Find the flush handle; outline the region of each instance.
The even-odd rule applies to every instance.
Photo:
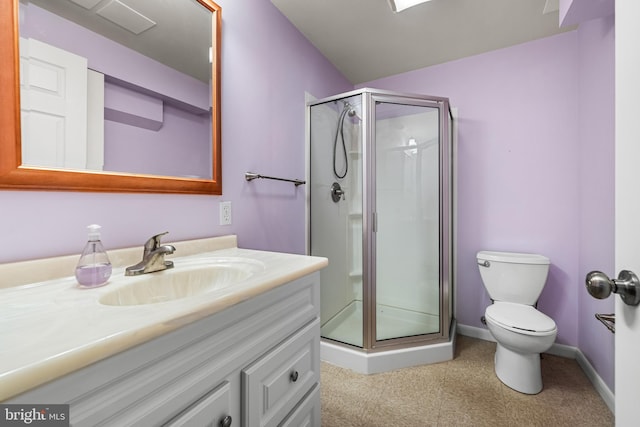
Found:
[[[637,306],[640,302],[640,281],[634,272],[627,270],[623,270],[619,272],[618,279],[610,279],[605,273],[598,271],[593,271],[587,274],[585,282],[588,292],[594,297],[598,299],[606,299],[612,292],[619,294],[623,301],[628,305]]]

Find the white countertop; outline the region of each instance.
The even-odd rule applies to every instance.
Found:
[[[14,277],[16,283],[24,283],[25,279],[18,273],[26,270],[24,263],[0,265],[4,288],[0,287],[0,402],[4,400],[171,331],[276,287],[321,269],[329,263],[326,258],[243,249],[237,248],[235,236],[224,237],[177,243],[175,256],[166,257],[174,261],[176,270],[180,268],[180,264],[199,257],[233,257],[246,258],[263,263],[265,269],[230,287],[195,296],[162,303],[128,306],[111,306],[99,304],[98,298],[120,286],[126,286],[128,277],[124,277],[124,262],[132,258],[127,249],[109,252],[114,268],[109,284],[92,289],[80,289],[73,276],[14,286],[7,283],[7,277]],[[29,269],[40,267],[37,261],[29,261]],[[43,260],[46,266],[55,264],[55,259]],[[60,262],[69,262],[64,256]],[[136,248],[135,253],[141,252],[141,248]],[[188,256],[179,256],[181,251]]]

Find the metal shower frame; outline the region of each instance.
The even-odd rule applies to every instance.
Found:
[[[363,88],[307,103],[307,117],[310,117],[311,107],[360,95],[362,99],[362,156],[363,160],[362,195],[363,211],[362,215],[363,309],[363,347],[323,338],[333,343],[367,352],[373,352],[391,349],[404,348],[449,341],[453,319],[453,247],[453,144],[451,130],[453,119],[448,98],[405,93],[367,88]],[[435,333],[381,340],[376,339],[376,249],[375,228],[376,224],[375,163],[375,102],[432,107],[439,109],[439,252],[439,291],[440,301],[439,332]],[[313,236],[309,235],[307,252],[311,253],[311,240]],[[311,220],[311,210],[309,210],[309,225]]]

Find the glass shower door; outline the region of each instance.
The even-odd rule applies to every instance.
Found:
[[[386,102],[384,97],[378,97],[375,102],[374,113],[374,144],[375,198],[374,237],[375,317],[375,342],[440,332],[440,172],[439,168],[440,148],[440,109],[436,103],[410,101],[406,103]]]
[[[314,105],[310,107],[310,194],[310,254],[330,258],[329,265],[320,272],[322,288],[321,297],[321,335],[325,338],[363,348],[363,249],[362,244],[363,226],[362,215],[363,181],[362,124],[361,117],[362,95],[356,95]]]

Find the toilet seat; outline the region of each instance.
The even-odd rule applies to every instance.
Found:
[[[519,334],[538,336],[543,336],[555,334],[557,330],[555,322],[549,317],[531,306],[521,304],[498,301],[486,308],[485,315],[486,319],[491,321],[501,327]]]

